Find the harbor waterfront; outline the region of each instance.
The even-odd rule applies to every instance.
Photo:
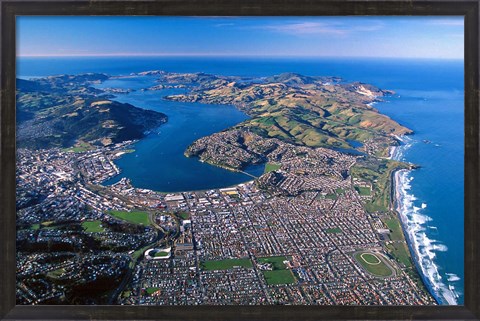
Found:
[[[245,182],[253,178],[243,173],[230,171],[201,162],[194,158],[188,158],[184,156],[184,150],[195,140],[235,125],[247,119],[246,115],[232,106],[227,106],[193,103],[179,103],[162,99],[162,97],[179,91],[167,90],[157,91],[138,91],[123,95],[116,95],[115,100],[168,114],[168,122],[160,127],[132,146],[133,152],[125,155],[116,161],[121,170],[121,174],[108,180],[104,184],[112,184],[117,182],[122,178],[129,178],[136,187],[146,188],[162,192],[175,192],[193,190],[203,190],[226,187]],[[118,79],[101,83],[102,87],[126,88],[135,82],[130,79],[126,81]],[[264,165],[255,165],[245,169],[246,173],[257,177],[264,173]]]
[[[49,69],[52,65],[48,58],[21,58],[19,62],[19,76],[23,78],[52,75],[52,73],[106,72],[120,76],[152,69],[176,72],[200,72],[248,77],[265,77],[284,72],[296,72],[312,76],[340,76],[345,81],[361,81],[385,89],[394,90],[395,94],[383,98],[384,102],[375,103],[374,107],[401,124],[413,130],[415,134],[401,137],[402,145],[394,150],[391,158],[419,165],[418,169],[410,171],[403,170],[395,172],[395,188],[396,204],[406,237],[424,282],[440,304],[463,304],[463,71],[461,61],[369,59],[352,60],[346,59],[293,60],[283,59],[276,60],[184,58],[182,62],[167,58],[83,58],[62,58],[64,68],[61,72]],[[197,158],[187,158],[182,154],[186,147],[196,139],[222,130],[246,120],[248,116],[231,106],[160,100],[158,93],[137,91],[128,93],[115,93],[115,101],[165,113],[170,120],[132,146],[134,152],[123,155],[115,160],[122,173],[108,183],[117,183],[122,177],[131,179],[133,186],[165,192],[204,190],[225,187],[249,181],[251,177],[199,162]],[[147,78],[120,78],[104,81],[98,88],[140,89],[152,85]],[[264,166],[255,165],[245,171],[258,177],[265,171]],[[179,128],[194,128],[189,135],[179,136]],[[161,96],[182,93],[177,89],[165,89]],[[370,254],[380,264],[383,260],[380,255]],[[168,169],[164,174],[154,173],[157,168]],[[193,111],[201,108],[202,114],[197,118]],[[171,173],[173,179],[156,179]],[[253,277],[248,269],[244,275],[247,280]],[[222,117],[214,118],[220,108]],[[175,180],[180,174],[185,175],[184,179]],[[175,123],[177,113],[181,123]],[[368,256],[358,254],[360,259]],[[165,154],[170,149],[173,154]]]

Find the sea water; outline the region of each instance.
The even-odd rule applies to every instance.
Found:
[[[464,274],[464,205],[463,201],[464,189],[464,107],[463,60],[394,59],[278,58],[177,58],[169,57],[91,58],[20,58],[17,63],[18,76],[23,78],[62,74],[75,74],[87,72],[101,72],[113,75],[122,75],[149,70],[163,70],[171,72],[203,72],[215,74],[258,77],[290,72],[313,76],[340,76],[346,81],[359,81],[396,91],[395,95],[373,106],[401,124],[413,130],[415,134],[405,138],[402,147],[396,150],[394,157],[421,166],[418,170],[400,173],[399,178],[399,203],[410,246],[418,258],[417,265],[427,286],[441,304],[463,304]],[[172,156],[164,157],[166,145],[179,144],[179,140],[165,137],[170,126],[180,126],[189,117],[198,117],[212,128],[212,132],[226,128],[245,119],[245,115],[228,106],[204,105],[197,108],[185,103],[168,103],[161,100],[159,93],[135,92],[127,95],[118,95],[117,100],[164,112],[170,117],[169,122],[137,144],[136,153],[122,157],[118,162],[125,176],[140,174],[133,181],[147,188],[158,189],[154,182],[165,178],[153,176],[150,171],[140,172],[146,161],[156,167],[163,167],[175,171],[173,177],[187,175],[190,186],[204,180],[203,176],[191,171],[194,161],[206,169],[215,167],[191,159],[173,164],[167,162]],[[240,176],[226,182],[223,175],[209,176],[212,187],[248,179]],[[182,146],[178,146],[177,160],[183,157],[183,147],[187,141],[210,133],[196,129],[198,134],[186,138]],[[171,180],[169,186],[170,191],[180,190],[186,187],[178,185],[180,180]],[[139,183],[140,176],[151,176],[155,179]],[[262,168],[249,169],[252,173],[261,174]],[[183,130],[192,132],[192,128],[184,124]],[[134,161],[139,157],[144,157],[141,164]],[[219,124],[224,117],[229,117],[228,121]],[[244,175],[240,173],[228,172],[233,175]],[[214,168],[222,173],[227,172],[222,169]],[[214,117],[221,112],[221,117]]]

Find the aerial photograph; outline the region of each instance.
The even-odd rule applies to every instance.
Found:
[[[16,301],[18,305],[464,305],[464,23],[462,16],[239,17],[231,16],[16,16]]]

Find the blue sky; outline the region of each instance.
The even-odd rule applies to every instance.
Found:
[[[127,56],[131,55],[174,56],[254,56],[345,57],[382,57],[462,59],[464,50],[463,17],[281,17],[85,17],[45,17],[26,16],[17,18],[17,56]]]

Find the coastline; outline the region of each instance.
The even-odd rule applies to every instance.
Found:
[[[405,239],[416,270],[423,284],[438,304],[443,305],[457,305],[456,292],[446,286],[438,273],[438,267],[433,260],[434,256],[429,247],[435,241],[428,238],[422,225],[431,220],[431,218],[425,215],[420,214],[417,212],[427,206],[423,202],[421,208],[413,206],[413,202],[416,198],[407,192],[410,188],[410,181],[414,178],[408,177],[413,169],[401,169],[393,171],[392,175],[391,208],[395,213],[400,222]],[[389,159],[400,161],[402,156],[401,152],[411,146],[401,137],[397,137],[401,145],[391,147]],[[425,248],[421,252],[420,248]]]
[[[408,219],[402,210],[401,205],[402,196],[401,185],[402,187],[401,178],[401,174],[406,174],[412,170],[401,169],[395,170],[392,174],[392,209],[395,213],[401,225],[402,229],[411,258],[415,267],[415,269],[421,280],[423,285],[438,304],[442,305],[442,300],[438,297],[431,283],[425,274],[420,263],[421,258],[419,254],[414,245],[415,241],[410,238],[409,230]]]

